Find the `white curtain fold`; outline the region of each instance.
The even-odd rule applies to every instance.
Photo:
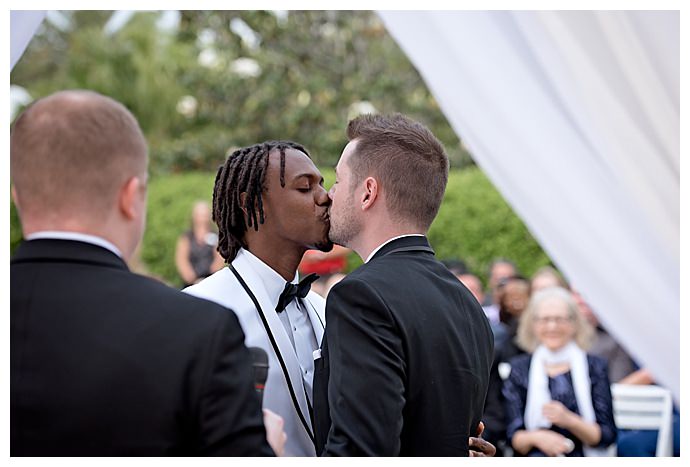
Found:
[[[30,41],[39,27],[46,15],[46,11],[38,10],[26,11],[28,10],[10,10],[10,32],[11,36],[10,45],[10,72],[24,52]]]
[[[561,269],[594,308],[604,326],[679,400],[680,379],[679,258],[679,132],[679,12],[622,11],[514,12],[486,11],[379,11],[386,26],[424,78],[449,121],[487,175]]]

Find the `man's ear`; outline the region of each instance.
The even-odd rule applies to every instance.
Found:
[[[20,211],[20,204],[18,200],[18,197],[15,186],[13,184],[11,187],[11,196],[17,210],[18,211]]]
[[[364,182],[363,186],[364,190],[361,197],[361,209],[364,211],[370,209],[374,204],[377,199],[378,195],[378,183],[376,179],[372,177],[367,177]]]
[[[136,218],[139,214],[141,191],[143,188],[143,182],[138,176],[130,177],[121,188],[118,201],[118,207],[120,211],[127,219],[132,220]]]

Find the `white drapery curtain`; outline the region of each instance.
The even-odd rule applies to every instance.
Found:
[[[679,400],[680,325],[679,312],[679,192],[679,13],[639,11],[505,12],[494,11],[450,12],[379,12],[381,19],[424,78],[442,110],[477,162],[561,269],[594,308],[604,327]]]

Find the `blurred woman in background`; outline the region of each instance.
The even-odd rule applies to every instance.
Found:
[[[529,353],[511,359],[511,371],[503,387],[508,439],[517,455],[540,456],[582,456],[605,455],[607,446],[615,442],[616,434],[607,365],[605,359],[584,353],[594,333],[591,326],[583,319],[570,292],[560,287],[550,287],[535,293],[521,317],[517,335],[518,343]]]
[[[212,230],[210,206],[204,201],[197,201],[193,206],[191,228],[178,238],[175,256],[176,267],[186,287],[195,283],[217,271],[223,267],[224,261],[216,250],[218,238],[216,233]]]

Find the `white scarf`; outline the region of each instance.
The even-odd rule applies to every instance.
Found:
[[[591,399],[591,384],[586,353],[572,341],[554,353],[541,345],[533,353],[530,365],[526,407],[524,417],[526,430],[534,430],[542,428],[550,428],[552,424],[543,416],[543,406],[552,400],[548,385],[548,378],[545,368],[546,364],[569,363],[573,387],[580,415],[586,422],[597,423]],[[605,450],[588,447],[583,444],[583,449],[585,456],[599,456],[604,455]]]

